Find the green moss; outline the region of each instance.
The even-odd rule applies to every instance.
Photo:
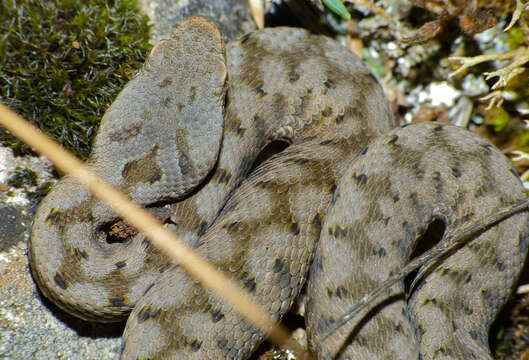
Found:
[[[33,186],[37,185],[37,180],[38,176],[35,172],[29,169],[17,168],[7,181],[7,185],[13,187],[17,188],[21,188],[26,185]]]
[[[526,44],[527,39],[526,41],[525,33],[519,27],[515,27],[511,29],[510,29],[508,33],[509,36],[507,41],[509,45],[509,50],[513,50],[525,44]]]
[[[75,154],[85,159],[89,152],[91,142],[102,114],[123,86],[141,65],[149,48],[147,18],[137,13],[136,0],[107,1],[97,0],[82,1],[62,0],[36,1],[28,0],[0,0],[0,100],[54,138]],[[0,128],[0,141],[3,145],[12,147],[17,155],[28,153],[30,149]]]
[[[509,122],[510,117],[508,113],[502,108],[492,108],[487,112],[486,117],[486,123],[493,126],[494,131],[498,133],[506,129]]]
[[[15,189],[22,189],[25,193],[29,199],[33,199],[37,200],[40,199],[47,194],[50,190],[54,182],[46,182],[38,186],[38,175],[33,171],[29,169],[25,168],[17,168],[13,173],[7,180],[6,182],[8,186],[8,196],[15,196]]]
[[[519,147],[524,148],[525,148],[529,147],[529,131],[524,129],[525,130],[521,130],[519,136]]]
[[[24,168],[16,168],[12,175],[7,179],[6,183],[8,186],[8,196],[15,196],[15,189],[22,189],[25,193],[29,199],[39,200],[49,192],[53,186],[54,182],[50,181],[45,182],[39,186],[38,181],[38,174],[30,169]]]

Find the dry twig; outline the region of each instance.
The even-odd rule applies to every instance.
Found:
[[[122,219],[135,227],[150,239],[151,243],[179,262],[182,267],[205,286],[213,290],[269,337],[275,344],[283,344],[289,337],[289,333],[283,326],[274,323],[267,313],[254,301],[250,295],[195,252],[174,234],[163,228],[162,224],[150,214],[132,202],[122,193],[100,179],[80,161],[23,119],[4,105],[0,103],[0,124],[20,139],[48,158],[63,171],[72,175],[80,182],[89,188],[95,196],[111,205],[116,212]]]

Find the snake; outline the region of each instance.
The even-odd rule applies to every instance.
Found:
[[[393,285],[389,294],[358,323],[343,326],[327,339],[322,335],[353,305],[425,248],[526,197],[521,181],[505,156],[488,141],[474,133],[454,125],[432,122],[396,126],[382,87],[360,59],[335,40],[300,29],[282,27],[257,30],[226,44],[214,20],[192,16],[176,28],[169,38],[155,45],[138,74],[127,84],[104,115],[86,166],[146,209],[215,266],[242,286],[278,322],[302,293],[306,295],[305,318],[309,348],[318,359],[491,359],[487,332],[515,284],[528,249],[528,212],[521,212],[475,235],[469,243],[422,272],[413,290],[405,280]],[[122,359],[248,359],[263,340],[265,335],[210,290],[203,287],[73,178],[65,175],[42,201],[34,218],[28,252],[32,274],[43,295],[65,311],[87,321],[108,322],[127,320],[123,338]],[[271,156],[261,155],[275,146]]]

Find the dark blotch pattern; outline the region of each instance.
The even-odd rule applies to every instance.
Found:
[[[199,229],[197,233],[198,236],[200,237],[204,235],[205,234],[208,227],[208,223],[206,221],[202,221],[200,224]]]
[[[161,309],[157,308],[153,308],[152,306],[144,306],[146,307],[142,308],[140,312],[139,311],[138,319],[140,322],[144,322],[150,319],[153,319],[159,316],[161,312]]]
[[[54,280],[57,285],[62,289],[64,290],[67,288],[67,284],[65,280],[63,278],[59,273],[56,273],[54,277]]]
[[[133,160],[125,164],[122,171],[122,176],[126,184],[131,186],[141,182],[142,183],[147,183],[152,185],[161,179],[163,173],[157,162],[156,157],[159,149],[158,145],[155,145],[148,154],[141,158]],[[185,166],[185,162],[182,164],[181,160],[181,165]]]

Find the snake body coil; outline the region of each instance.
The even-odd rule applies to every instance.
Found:
[[[515,215],[488,230],[428,271],[407,301],[404,296],[404,284],[395,285],[391,296],[354,329],[345,327],[324,342],[320,337],[350,306],[408,261],[424,232],[435,222],[444,224],[445,234],[456,232],[501,208],[526,197],[520,182],[503,155],[479,136],[453,126],[429,122],[392,130],[391,114],[381,87],[359,59],[335,41],[297,29],[279,28],[256,31],[228,44],[226,50],[217,26],[209,19],[197,17],[185,21],[170,38],[154,46],[141,72],[128,84],[104,116],[88,164],[95,172],[150,210],[223,272],[240,282],[276,320],[288,310],[308,279],[306,319],[310,345],[319,358],[446,358],[489,359],[487,331],[497,312],[508,296],[527,252],[527,213]],[[149,241],[118,220],[114,213],[71,178],[65,177],[40,204],[33,226],[29,252],[33,276],[45,295],[66,311],[88,320],[115,321],[131,312],[124,335],[123,358],[247,359],[264,336],[150,245]],[[260,164],[246,177],[261,150],[275,139],[290,143],[287,148]]]

